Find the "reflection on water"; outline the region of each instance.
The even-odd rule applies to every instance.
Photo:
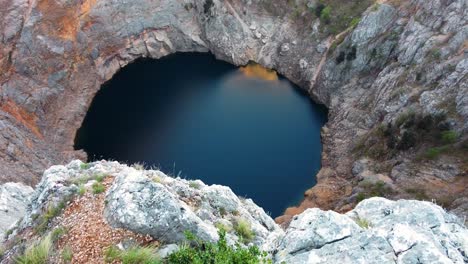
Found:
[[[244,67],[240,67],[240,70],[245,76],[254,78],[258,78],[269,81],[273,81],[278,80],[278,76],[275,70],[268,69],[256,63],[250,63]]]
[[[209,184],[220,184],[229,186],[239,195],[250,197],[274,216],[280,215],[286,207],[298,203],[304,191],[315,184],[315,175],[320,167],[320,129],[326,118],[324,110],[311,102],[308,97],[298,92],[290,82],[278,77],[275,73],[254,65],[248,66],[241,71],[232,65],[218,61],[208,54],[178,54],[158,60],[141,60],[127,66],[102,87],[101,91],[97,94],[77,135],[76,147],[85,149],[91,159],[113,159],[130,163],[141,162],[159,167],[165,172],[176,175],[180,172],[183,177],[194,179],[198,178]],[[255,78],[250,74],[256,72]]]

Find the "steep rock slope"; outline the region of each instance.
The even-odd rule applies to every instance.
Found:
[[[329,107],[329,121],[323,130],[322,170],[317,175],[317,185],[305,193],[305,200],[296,208],[290,208],[278,221],[286,223],[296,214],[310,207],[347,211],[363,198],[378,195],[393,198],[437,199],[461,216],[466,215],[467,183],[467,123],[468,118],[467,53],[467,0],[443,0],[379,1],[368,8],[359,19],[340,28],[335,25],[351,16],[342,10],[354,10],[352,4],[367,6],[371,1],[349,1],[344,3],[328,0],[324,2],[336,8],[328,18],[316,12],[320,6],[318,1],[210,0],[177,1],[169,0],[148,1],[144,0],[126,1],[93,0],[79,1],[40,0],[36,1],[8,0],[0,3],[0,67],[0,152],[1,182],[20,181],[32,185],[38,181],[42,171],[53,164],[69,162],[72,158],[85,158],[85,153],[73,150],[73,140],[93,97],[101,85],[122,67],[140,57],[158,58],[172,53],[189,51],[212,52],[218,58],[239,66],[254,61],[276,70],[309,92],[313,99]],[[357,19],[361,12],[356,12],[351,15]]]
[[[236,197],[228,187],[215,185],[209,186],[200,181],[189,181],[168,176],[159,171],[129,167],[115,162],[99,162],[88,164],[74,161],[66,166],[54,166],[47,170],[32,196],[26,213],[5,244],[7,250],[0,263],[9,263],[28,246],[51,233],[56,238],[49,255],[49,263],[61,262],[56,253],[73,243],[73,263],[91,263],[102,262],[105,248],[116,244],[122,245],[151,243],[157,245],[157,253],[164,256],[168,249],[177,250],[177,245],[185,241],[184,232],[189,231],[205,240],[214,241],[218,239],[216,230],[221,227],[228,231],[228,244],[237,242],[256,245],[268,253],[274,263],[332,263],[336,262],[357,263],[466,263],[468,248],[468,231],[460,219],[433,203],[407,200],[392,201],[382,198],[372,198],[359,203],[355,209],[345,214],[321,210],[317,208],[307,210],[293,218],[288,228],[283,230],[260,208],[248,199]],[[245,222],[253,235],[249,240],[241,239],[236,225],[241,221]],[[107,187],[106,195],[96,192],[96,183]],[[85,251],[91,244],[96,246],[92,252]],[[109,240],[100,240],[101,236]]]

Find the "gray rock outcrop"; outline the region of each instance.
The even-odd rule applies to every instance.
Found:
[[[255,235],[252,242],[258,245],[262,244],[273,233],[281,233],[281,230],[266,213],[249,199],[240,199],[228,187],[217,185],[206,186],[202,181],[190,181],[172,178],[159,171],[144,171],[127,168],[117,174],[113,184],[106,197],[105,217],[112,226],[124,228],[139,233],[148,234],[166,243],[176,243],[185,240],[184,232],[188,231],[200,238],[207,241],[214,241],[218,240],[217,227],[221,226],[228,230],[234,230],[236,224],[240,221],[247,223]],[[229,231],[227,238],[230,242],[239,241],[238,234]]]
[[[447,213],[440,207],[429,202],[425,202],[406,200],[392,201],[382,198],[371,198],[359,203],[355,209],[344,215],[329,211],[325,212],[319,209],[309,209],[294,218],[289,227],[282,238],[274,258],[275,262],[298,263],[426,263],[466,263],[468,259],[468,231],[461,220],[455,216]]]
[[[198,180],[194,181],[170,177],[158,170],[139,170],[114,162],[95,162],[85,166],[79,161],[74,161],[65,166],[53,166],[45,172],[43,178],[34,193],[24,219],[15,232],[35,224],[31,216],[63,199],[77,188],[74,179],[92,179],[95,174],[113,176],[113,182],[106,194],[104,217],[112,226],[151,236],[162,243],[161,249],[164,254],[177,249],[177,244],[185,241],[184,232],[189,231],[203,239],[214,242],[217,238],[217,228],[227,229],[227,238],[229,243],[241,242],[255,244],[269,253],[274,263],[428,263],[466,263],[468,259],[468,230],[462,220],[446,211],[434,203],[411,200],[392,201],[378,197],[367,199],[359,203],[355,209],[345,214],[313,208],[307,210],[293,218],[288,228],[282,229],[259,207],[250,200],[237,197],[228,187],[216,185],[207,185]],[[241,218],[255,236],[249,241],[239,240],[235,225]]]

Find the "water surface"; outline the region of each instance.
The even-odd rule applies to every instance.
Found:
[[[297,204],[301,199],[304,191],[315,184],[315,175],[320,167],[320,129],[326,120],[326,111],[312,102],[291,83],[283,78],[266,80],[256,77],[229,64],[216,60],[210,54],[198,54],[187,53],[172,55],[159,60],[139,60],[125,67],[103,86],[94,99],[76,139],[76,149],[83,149],[89,154],[90,160],[111,159],[129,163],[143,162],[148,166],[156,166],[166,173],[192,179],[200,179],[206,183],[228,185],[236,194],[251,198],[274,216],[280,215],[286,207]]]

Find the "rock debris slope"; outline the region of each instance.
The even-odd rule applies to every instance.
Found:
[[[37,226],[37,221],[48,208],[56,206],[65,200],[82,199],[72,198],[79,188],[76,182],[84,182],[84,186],[89,186],[105,175],[105,182],[110,184],[105,195],[104,212],[101,217],[112,226],[145,236],[150,236],[159,242],[162,255],[169,248],[177,250],[175,245],[184,242],[183,231],[189,231],[206,240],[213,241],[218,240],[216,231],[222,224],[228,231],[228,243],[232,244],[240,241],[234,227],[239,221],[245,221],[254,233],[254,237],[245,243],[255,244],[269,253],[274,263],[466,263],[468,259],[468,230],[460,219],[446,211],[434,203],[410,200],[391,201],[384,198],[373,198],[367,199],[358,204],[355,209],[345,214],[317,209],[308,209],[293,218],[288,228],[283,230],[259,207],[249,199],[239,198],[227,187],[216,185],[209,186],[198,180],[192,181],[170,177],[157,170],[140,170],[113,162],[103,161],[85,165],[79,161],[74,161],[66,166],[54,166],[47,170],[32,196],[26,213],[10,237],[10,241],[16,236],[28,236],[29,240],[15,240],[28,244],[37,237],[29,231]],[[22,245],[11,245],[1,263],[10,263],[12,256]],[[47,229],[52,230],[61,224],[63,217],[57,216],[48,223]],[[97,234],[87,234],[80,237],[92,237]],[[83,242],[75,241],[78,245]]]

